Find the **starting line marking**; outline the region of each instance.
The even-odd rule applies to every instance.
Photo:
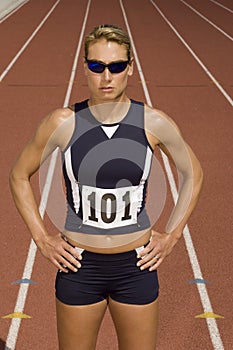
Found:
[[[8,314],[8,315],[1,317],[4,319],[28,319],[32,318],[32,317],[21,312],[15,312],[11,314]]]
[[[195,316],[195,318],[206,318],[204,319],[209,318],[215,318],[213,319],[219,318],[223,319],[225,317],[216,314],[212,312],[205,312],[205,313],[198,315]]]

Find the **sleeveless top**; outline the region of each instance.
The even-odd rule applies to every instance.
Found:
[[[111,124],[100,123],[92,114],[88,106],[88,100],[75,104],[75,126],[73,134],[66,148],[62,153],[63,172],[66,188],[67,210],[65,229],[71,231],[92,234],[126,234],[150,228],[150,222],[146,212],[145,203],[148,175],[149,176],[153,151],[147,140],[144,127],[144,103],[131,100],[128,112],[119,123]]]

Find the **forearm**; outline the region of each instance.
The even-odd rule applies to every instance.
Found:
[[[179,191],[177,201],[166,226],[166,233],[172,234],[178,238],[182,235],[184,227],[187,223],[190,216],[195,208],[198,201],[202,186],[203,180],[203,174],[201,168],[199,168],[193,179],[192,178],[184,180]]]
[[[26,179],[18,177],[13,173],[11,173],[10,178],[10,186],[15,204],[18,210],[29,230],[35,242],[37,243],[41,240],[45,240],[48,235],[44,224],[40,215],[38,207],[29,179]]]

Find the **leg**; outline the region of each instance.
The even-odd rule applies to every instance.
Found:
[[[150,350],[155,350],[156,344],[157,333],[158,311],[158,298],[153,302],[149,304],[144,305],[140,305],[126,304],[117,302],[112,299],[109,299],[109,309],[115,325],[117,333],[119,345],[119,350],[139,350],[143,349]]]
[[[93,350],[95,349],[98,332],[104,315],[107,307],[107,302],[108,301],[104,300],[95,304],[78,306],[68,305],[64,304],[57,299],[56,302],[57,320],[57,324],[59,344],[59,350]]]

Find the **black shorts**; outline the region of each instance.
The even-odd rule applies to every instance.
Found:
[[[136,266],[138,259],[136,250],[114,254],[102,254],[85,251],[82,252],[81,268],[76,272],[70,271],[66,273],[59,271],[56,278],[56,298],[63,303],[70,305],[86,305],[96,303],[105,300],[109,297],[118,302],[130,304],[142,305],[151,303],[157,299],[159,290],[157,271],[141,270]]]

